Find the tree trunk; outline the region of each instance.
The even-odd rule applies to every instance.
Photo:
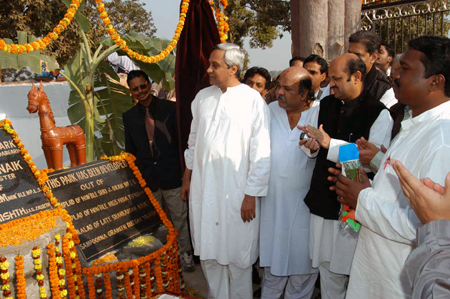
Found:
[[[361,7],[361,2],[357,0],[291,0],[291,18],[292,56],[302,56],[306,57],[312,54],[317,54],[322,56],[326,59],[331,60],[346,52],[348,45],[348,37],[354,32],[360,30]]]
[[[348,47],[348,37],[353,33],[357,31],[361,30],[361,1],[357,0],[345,0],[345,31],[346,35],[345,42],[345,48],[347,51]]]

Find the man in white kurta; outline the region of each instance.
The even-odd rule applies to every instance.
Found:
[[[270,112],[265,102],[257,91],[238,81],[238,70],[242,68],[245,52],[235,45],[223,44],[211,53],[208,74],[213,85],[200,91],[192,103],[192,111],[193,119],[185,157],[187,170],[183,178],[182,198],[185,198],[190,186],[189,203],[191,230],[195,254],[200,256],[203,271],[209,286],[209,298],[252,298],[251,265],[256,261],[258,254],[259,224],[259,199],[254,197],[266,196],[267,192],[270,167]],[[235,57],[243,59],[233,63]],[[233,55],[226,56],[234,51]]]
[[[336,186],[340,201],[356,207],[356,218],[362,225],[359,238],[351,270],[347,298],[353,299],[366,298],[411,298],[411,291],[405,276],[404,262],[416,244],[416,230],[421,224],[405,197],[396,174],[390,163],[391,158],[400,161],[418,178],[428,177],[442,185],[446,174],[450,169],[450,94],[445,91],[450,85],[446,80],[449,74],[448,68],[450,47],[450,39],[438,37],[421,37],[409,42],[409,48],[400,59],[401,68],[394,76],[394,90],[399,101],[411,108],[412,116],[402,122],[400,131],[385,154],[380,168],[371,187],[367,180],[363,180],[363,184],[351,182],[340,176]],[[435,72],[425,76],[426,67]]]
[[[341,299],[345,298],[348,278],[358,237],[357,233],[352,234],[347,230],[342,228],[338,215],[340,206],[336,199],[336,193],[329,191],[328,179],[328,167],[334,166],[338,162],[339,148],[350,141],[354,142],[361,137],[361,131],[357,130],[364,125],[369,131],[364,133],[369,140],[380,147],[382,143],[388,146],[393,123],[388,110],[381,103],[362,93],[363,87],[362,76],[365,72],[365,67],[355,54],[345,54],[332,61],[329,71],[331,80],[330,86],[334,94],[321,100],[319,108],[306,127],[299,127],[320,144],[320,149],[315,152],[317,160],[313,175],[313,181],[309,192],[305,199],[311,211],[310,255],[312,259],[312,266],[319,269],[321,282],[321,295],[323,299]],[[361,122],[355,120],[362,113],[369,120]],[[350,64],[354,64],[353,73],[350,73]],[[353,107],[360,107],[359,110],[349,110]],[[309,154],[309,150],[305,149],[305,153]]]
[[[281,298],[284,290],[284,299],[301,298],[309,299],[312,295],[318,271],[312,268],[309,253],[310,212],[303,199],[308,192],[316,159],[308,157],[300,148],[298,144],[301,132],[296,125],[305,125],[317,107],[311,108],[314,99],[310,76],[305,69],[298,67],[292,67],[283,72],[277,81],[276,92],[278,101],[270,103],[271,117],[271,168],[268,193],[261,203],[260,256],[260,266],[264,268],[264,274],[261,299]]]

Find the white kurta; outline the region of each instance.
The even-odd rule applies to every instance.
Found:
[[[216,86],[211,86],[200,91],[192,103],[192,113],[193,117],[188,144],[189,148],[185,152],[186,167],[192,170],[189,203],[191,231],[195,254],[203,260],[215,260],[223,266],[232,263],[241,268],[247,268],[256,261],[258,253],[259,225],[260,217],[259,200],[256,200],[256,217],[253,221],[244,223],[241,217],[241,207],[245,194],[253,196],[266,196],[270,169],[270,111],[260,94],[246,85],[241,84],[230,88],[224,93]]]
[[[356,219],[361,222],[362,226],[351,270],[347,298],[353,299],[368,298],[410,298],[410,290],[407,280],[404,276],[404,262],[416,243],[416,230],[420,223],[416,215],[408,203],[400,186],[397,175],[392,167],[386,160],[393,159],[401,161],[412,174],[420,179],[428,177],[444,186],[445,175],[450,171],[450,101],[412,118],[402,121],[402,129],[396,137],[385,155],[380,168],[374,179],[372,187],[364,189],[359,195],[356,213]]]
[[[291,130],[286,110],[280,108],[278,102],[270,103],[271,117],[271,170],[267,197],[262,198],[261,207],[260,252],[260,267],[270,267],[271,274],[277,276],[285,276],[314,273],[318,271],[312,269],[309,253],[310,212],[303,200],[309,190],[313,171],[315,164],[315,158],[308,157],[299,147],[299,139],[301,131],[296,127]],[[303,112],[298,124],[302,126],[308,123],[310,116],[320,107],[315,107]]]
[[[380,99],[380,103],[381,101],[388,109],[397,103],[398,101],[395,97],[395,92],[394,94],[393,88],[389,88]]]
[[[331,271],[337,274],[349,275],[357,240],[357,234],[352,234],[341,228],[340,220],[329,220],[319,216],[312,214],[311,219],[310,250],[310,255],[313,262],[313,267],[318,267],[324,262],[329,262]],[[393,122],[388,110],[384,109],[372,125],[369,134],[369,141],[379,147],[383,144],[387,147],[389,146],[391,133]],[[330,142],[330,147],[328,151],[327,159],[333,162],[338,162],[339,149],[341,145],[348,144],[347,141],[332,138]],[[318,111],[311,119],[311,125],[315,127],[319,127],[318,120]],[[306,154],[310,151],[302,147]],[[315,155],[319,154],[316,151]]]

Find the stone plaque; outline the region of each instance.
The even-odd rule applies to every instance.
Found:
[[[25,217],[51,208],[51,204],[42,191],[38,184],[34,175],[18,149],[10,134],[0,128],[0,225],[15,219]]]
[[[97,258],[112,250],[120,248],[133,238],[143,234],[155,231],[162,222],[159,216],[142,188],[133,174],[126,161],[122,160],[114,162],[106,161],[93,162],[65,170],[57,171],[49,174],[48,186],[52,188],[54,195],[71,216],[74,225],[80,237],[80,243],[77,247],[88,262]]]

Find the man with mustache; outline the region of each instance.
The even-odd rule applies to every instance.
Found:
[[[312,295],[318,271],[312,268],[309,253],[310,213],[304,202],[304,197],[308,192],[315,160],[308,157],[298,146],[298,141],[302,132],[296,126],[300,124],[305,125],[318,107],[311,108],[314,101],[314,91],[311,77],[306,70],[301,67],[291,67],[284,71],[277,81],[276,90],[277,102],[272,102],[269,106],[271,113],[271,169],[269,182],[268,195],[262,198],[261,209],[260,252],[260,266],[264,268],[262,299],[280,298],[284,292],[284,299],[300,298],[309,299]]]
[[[131,70],[128,75],[127,80],[132,98],[138,103],[123,114],[123,120],[125,131],[125,150],[136,157],[136,164],[156,199],[160,202],[163,197],[169,209],[171,219],[178,232],[178,240],[182,270],[190,272],[195,270],[187,222],[187,203],[181,199],[181,168],[178,141],[176,113],[175,103],[152,96],[151,91],[151,83],[146,73],[141,70]]]
[[[372,183],[363,175],[363,183],[350,181],[336,171],[332,172],[339,177],[336,186],[339,201],[356,209],[355,217],[361,224],[360,236],[352,265],[347,298],[411,298],[411,291],[405,276],[404,262],[416,244],[416,230],[420,225],[420,221],[409,204],[401,188],[399,180],[391,164],[391,160],[400,161],[416,177],[420,179],[429,178],[440,185],[444,185],[444,179],[450,168],[450,97],[450,72],[448,67],[450,60],[450,39],[436,36],[423,36],[410,41],[408,50],[400,57],[401,68],[393,74],[395,95],[401,103],[407,105],[410,109],[406,118],[402,122],[400,131],[385,154],[378,172]]]
[[[321,283],[321,295],[323,299],[343,299],[346,294],[346,288],[354,251],[356,247],[357,237],[340,227],[339,215],[340,207],[336,193],[329,189],[332,185],[328,180],[328,168],[333,167],[338,161],[339,147],[350,142],[354,142],[359,138],[364,137],[378,146],[382,144],[389,145],[392,122],[389,112],[381,102],[369,97],[363,90],[364,77],[366,73],[366,65],[357,55],[348,53],[341,56],[332,61],[329,68],[330,86],[333,95],[326,97],[320,101],[320,110],[308,125],[298,127],[312,139],[308,140],[301,140],[300,144],[310,156],[318,156],[313,173],[310,189],[304,200],[311,212],[310,252],[313,267],[319,268]]]

